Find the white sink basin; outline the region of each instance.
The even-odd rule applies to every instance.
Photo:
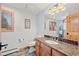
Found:
[[[45,42],[49,44],[59,44],[57,42],[50,40],[46,40]]]

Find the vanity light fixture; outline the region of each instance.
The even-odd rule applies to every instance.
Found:
[[[64,11],[66,8],[65,9],[65,4],[59,3],[61,4],[57,4],[53,7],[50,7],[48,10],[49,14],[52,15],[53,15],[60,12]]]

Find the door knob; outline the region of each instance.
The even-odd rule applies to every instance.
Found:
[[[69,33],[66,34],[69,35]]]

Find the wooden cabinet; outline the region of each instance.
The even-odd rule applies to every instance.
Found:
[[[51,54],[51,48],[42,43],[41,42],[40,54],[42,56],[50,56]]]
[[[54,49],[52,49],[52,56],[64,56],[66,55]]]
[[[71,15],[70,15],[66,17],[67,23],[66,27],[67,31],[66,29],[67,35],[67,39],[74,41],[78,41],[79,36],[78,38],[79,34],[78,35],[79,30],[79,15],[77,14],[73,14]]]
[[[38,41],[37,40],[35,45],[36,51],[36,55],[39,56],[40,54],[40,42]]]
[[[64,56],[66,55],[62,53],[48,46],[42,42],[37,40],[36,41],[36,55],[39,56]]]

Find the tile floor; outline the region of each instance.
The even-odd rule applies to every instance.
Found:
[[[28,48],[25,50],[23,55],[20,55],[23,56],[35,56],[35,52],[33,47],[29,49]],[[6,56],[20,56],[19,54],[18,50],[17,52],[15,52],[5,55]]]

